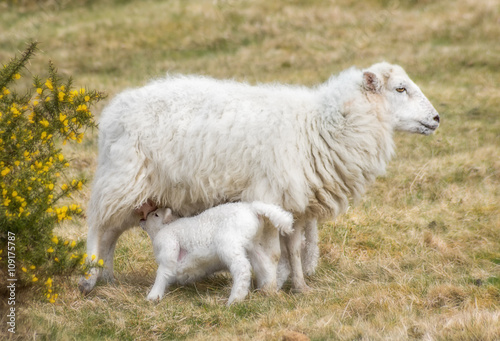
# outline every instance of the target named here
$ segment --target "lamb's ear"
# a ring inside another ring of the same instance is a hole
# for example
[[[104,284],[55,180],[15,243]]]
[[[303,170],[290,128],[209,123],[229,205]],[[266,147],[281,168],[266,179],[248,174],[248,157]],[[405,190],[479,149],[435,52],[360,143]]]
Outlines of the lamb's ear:
[[[173,220],[174,220],[173,217],[172,212],[170,208],[166,208],[164,212],[164,214],[162,222],[163,224],[167,224]]]
[[[363,85],[364,89],[370,92],[377,93],[381,91],[382,85],[382,81],[375,73],[367,71],[366,70],[363,74]]]

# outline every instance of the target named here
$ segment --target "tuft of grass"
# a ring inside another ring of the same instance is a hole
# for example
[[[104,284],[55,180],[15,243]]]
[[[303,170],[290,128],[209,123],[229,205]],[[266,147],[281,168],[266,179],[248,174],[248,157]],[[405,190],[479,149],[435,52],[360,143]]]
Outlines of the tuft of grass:
[[[316,274],[306,279],[313,292],[299,295],[291,294],[289,284],[275,296],[252,292],[248,299],[227,309],[224,305],[230,292],[231,278],[223,273],[192,285],[175,287],[159,304],[144,300],[154,280],[156,267],[149,239],[138,229],[129,230],[118,242],[115,261],[116,283],[100,285],[87,297],[79,296],[75,278],[61,279],[64,299],[52,306],[36,300],[36,294],[25,290],[17,292],[20,309],[16,335],[4,333],[7,339],[34,337],[39,339],[126,340],[235,340],[277,340],[297,332],[316,340],[408,340],[421,339],[454,340],[500,340],[500,172],[500,93],[498,83],[500,78],[499,11],[498,0],[477,2],[465,0],[351,1],[213,1],[35,1],[0,3],[0,60],[6,60],[32,38],[40,41],[43,54],[57,65],[61,74],[74,76],[81,84],[104,90],[110,97],[128,87],[139,86],[166,73],[195,73],[250,82],[279,82],[315,85],[349,66],[365,67],[383,60],[402,65],[439,111],[443,122],[437,133],[429,137],[395,134],[397,154],[387,171],[347,213],[319,227],[321,260]],[[63,150],[77,165],[68,176],[92,179],[97,161],[97,130],[81,145]],[[67,222],[57,230],[62,237],[84,240],[86,236],[85,220]],[[85,211],[90,193],[89,187],[74,198]],[[4,327],[6,302],[0,298],[0,322]],[[100,103],[94,110],[97,114],[105,103]]]

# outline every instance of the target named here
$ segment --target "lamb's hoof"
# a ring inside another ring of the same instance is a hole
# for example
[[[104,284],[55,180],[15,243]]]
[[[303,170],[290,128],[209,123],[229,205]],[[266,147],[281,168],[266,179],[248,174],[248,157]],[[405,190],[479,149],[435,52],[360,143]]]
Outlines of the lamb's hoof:
[[[159,294],[153,294],[149,293],[146,299],[151,302],[156,303],[157,303],[162,299],[163,295]]]

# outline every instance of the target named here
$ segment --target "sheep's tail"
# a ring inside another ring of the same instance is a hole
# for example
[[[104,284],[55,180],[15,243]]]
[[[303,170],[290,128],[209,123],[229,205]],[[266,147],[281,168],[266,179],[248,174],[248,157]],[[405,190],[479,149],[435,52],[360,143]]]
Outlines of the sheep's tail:
[[[276,205],[268,204],[259,201],[251,202],[251,207],[256,214],[267,217],[274,226],[279,230],[282,235],[287,235],[293,232],[293,215],[289,212],[284,210],[280,207]]]

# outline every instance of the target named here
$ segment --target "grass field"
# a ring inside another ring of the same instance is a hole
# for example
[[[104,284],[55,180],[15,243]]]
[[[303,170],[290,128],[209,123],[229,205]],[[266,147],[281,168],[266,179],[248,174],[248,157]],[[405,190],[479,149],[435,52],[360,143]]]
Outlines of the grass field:
[[[254,291],[246,301],[226,309],[224,303],[229,295],[231,279],[223,273],[194,285],[174,288],[158,305],[144,301],[156,270],[149,239],[139,228],[128,231],[119,241],[115,260],[117,284],[99,286],[88,297],[82,297],[76,288],[77,278],[58,278],[64,294],[56,304],[43,303],[29,290],[17,294],[22,308],[15,335],[5,333],[5,314],[1,315],[0,337],[15,340],[279,340],[292,337],[290,332],[299,332],[315,340],[500,340],[500,0],[427,0],[251,1],[225,0],[119,1],[18,0],[0,3],[0,61],[4,62],[23,49],[29,39],[37,39],[42,50],[29,68],[40,74],[50,58],[62,74],[74,76],[75,84],[108,92],[109,97],[93,110],[97,115],[110,98],[125,88],[140,85],[167,72],[202,74],[251,82],[277,82],[313,85],[325,81],[329,76],[353,65],[363,68],[383,60],[402,65],[439,111],[443,123],[435,135],[429,137],[395,134],[397,153],[387,171],[347,213],[320,227],[321,260],[316,275],[306,278],[313,291],[307,294],[292,294],[289,287],[270,297]],[[71,170],[92,179],[97,157],[97,132],[93,132],[82,145],[67,152],[74,159]],[[65,237],[86,239],[85,221],[62,225],[58,232]],[[90,185],[77,200],[85,209],[90,193]]]

